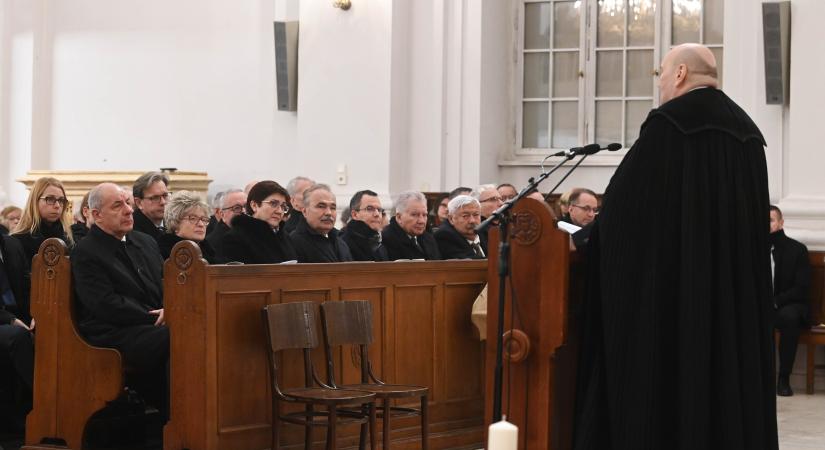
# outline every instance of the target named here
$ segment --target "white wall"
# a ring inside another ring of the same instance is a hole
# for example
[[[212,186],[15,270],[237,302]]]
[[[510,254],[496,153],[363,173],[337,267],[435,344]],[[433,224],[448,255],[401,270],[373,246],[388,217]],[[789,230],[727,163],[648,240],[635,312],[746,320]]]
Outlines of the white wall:
[[[508,181],[520,186],[539,171],[536,166],[500,165],[500,159],[514,144],[513,72],[516,30],[514,0],[354,0],[351,11],[340,11],[324,0],[174,0],[0,0],[0,203],[5,195],[18,204],[25,200],[25,188],[12,181],[30,169],[127,170],[167,167],[207,171],[214,180],[212,191],[245,184],[250,179],[272,178],[282,182],[299,173],[333,184],[339,164],[348,167],[349,183],[334,188],[342,201],[358,189],[370,187],[385,196],[410,188],[435,191],[484,182]],[[825,71],[819,52],[825,1],[793,0],[792,89],[789,107],[765,105],[760,0],[727,0],[725,24],[725,90],[751,114],[766,136],[772,199],[785,209],[790,234],[825,249],[825,188],[819,175],[825,166],[815,126],[809,126],[825,99],[820,83]],[[298,112],[278,112],[275,106],[272,20],[300,20]],[[562,187],[587,186],[603,192],[617,163],[581,167]]]

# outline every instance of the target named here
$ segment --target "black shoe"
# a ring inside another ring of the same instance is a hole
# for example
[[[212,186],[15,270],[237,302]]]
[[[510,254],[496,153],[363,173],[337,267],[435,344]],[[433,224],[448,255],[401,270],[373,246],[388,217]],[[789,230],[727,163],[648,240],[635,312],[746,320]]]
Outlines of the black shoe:
[[[781,376],[778,378],[777,391],[777,395],[786,397],[793,396],[793,392],[790,386],[789,381],[789,376]]]

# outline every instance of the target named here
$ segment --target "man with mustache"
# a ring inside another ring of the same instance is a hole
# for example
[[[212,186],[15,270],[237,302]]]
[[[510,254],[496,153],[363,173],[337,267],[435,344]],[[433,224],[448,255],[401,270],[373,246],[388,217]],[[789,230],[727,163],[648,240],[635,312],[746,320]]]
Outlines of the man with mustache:
[[[290,235],[300,263],[319,263],[352,261],[351,253],[347,245],[339,236],[339,231],[334,228],[337,210],[336,198],[329,186],[322,184],[316,184],[303,191],[303,213],[305,220],[300,221]]]
[[[451,200],[448,204],[449,220],[442,224],[434,234],[436,240],[443,259],[483,259],[487,257],[484,248],[486,248],[486,235],[482,236],[476,233],[475,227],[481,222],[481,206],[479,200],[467,195],[461,195]]]

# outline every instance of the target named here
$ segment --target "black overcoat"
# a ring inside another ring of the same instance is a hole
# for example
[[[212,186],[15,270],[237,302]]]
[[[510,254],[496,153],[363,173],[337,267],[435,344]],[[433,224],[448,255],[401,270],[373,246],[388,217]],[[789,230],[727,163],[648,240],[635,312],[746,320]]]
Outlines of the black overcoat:
[[[386,247],[389,260],[393,261],[401,259],[414,259],[441,260],[441,255],[436,242],[431,232],[426,231],[420,236],[417,239],[421,249],[417,248],[407,234],[400,226],[397,222],[395,217],[392,217],[389,224],[382,231],[382,243]]]
[[[574,449],[580,450],[727,449],[745,450],[778,449],[773,369],[769,244],[769,199],[764,140],[758,128],[741,108],[719,90],[703,87],[676,98],[649,112],[638,139],[615,172],[605,192],[602,209],[591,234],[589,246],[589,278],[579,376]]]
[[[275,232],[267,222],[244,214],[240,214],[232,219],[232,227],[224,236],[218,250],[218,255],[228,262],[241,262],[247,264],[274,264],[297,259],[297,255],[289,237],[282,228]]]
[[[388,261],[386,249],[381,242],[381,234],[370,228],[365,222],[353,219],[347,225],[340,233],[340,237],[347,245],[354,261]]]
[[[481,256],[477,256],[473,248],[464,236],[460,234],[449,221],[444,221],[433,234],[438,245],[439,251],[443,259],[484,259],[485,257]],[[487,248],[486,233],[483,240],[479,234],[480,244],[483,250]]]
[[[333,228],[326,237],[317,233],[310,228],[306,220],[301,220],[295,229],[290,235],[292,241],[298,257],[298,262],[303,263],[319,263],[342,262],[352,261],[353,259],[347,244],[340,238],[338,230]]]

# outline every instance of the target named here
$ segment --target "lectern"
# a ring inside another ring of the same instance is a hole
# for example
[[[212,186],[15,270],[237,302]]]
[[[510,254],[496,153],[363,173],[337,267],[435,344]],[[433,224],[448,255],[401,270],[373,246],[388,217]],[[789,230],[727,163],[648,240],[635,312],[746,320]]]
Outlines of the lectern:
[[[556,221],[548,205],[525,197],[512,208],[509,235],[511,253],[509,278],[505,287],[506,301],[504,320],[504,366],[503,411],[508,420],[519,427],[519,449],[542,449],[565,450],[571,448],[577,350],[574,314],[580,301],[583,281],[580,275],[582,263],[577,253],[571,253],[568,234],[556,228]],[[499,230],[491,227],[488,248],[488,287],[486,368],[495,367],[499,293],[498,260]],[[486,424],[490,425],[493,405],[493,377],[488,375],[485,400]]]

